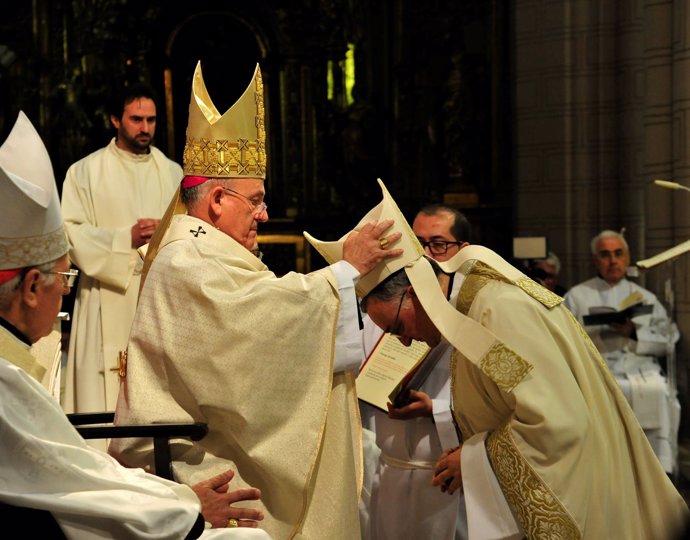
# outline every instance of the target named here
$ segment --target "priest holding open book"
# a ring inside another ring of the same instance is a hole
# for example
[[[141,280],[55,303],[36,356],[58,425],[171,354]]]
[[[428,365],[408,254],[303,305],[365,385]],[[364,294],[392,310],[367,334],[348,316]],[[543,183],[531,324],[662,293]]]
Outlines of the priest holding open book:
[[[365,315],[364,320],[363,339],[366,361],[356,381],[363,425],[374,433],[376,442],[364,446],[365,480],[368,464],[372,470],[371,482],[364,482],[362,504],[366,507],[361,514],[363,540],[383,540],[403,538],[432,538],[436,540],[464,540],[468,537],[464,501],[459,491],[450,497],[431,485],[430,478],[437,458],[443,450],[457,447],[459,443],[450,409],[450,347],[445,343],[431,349],[424,342],[414,342],[406,347],[394,335],[385,333]],[[455,209],[439,205],[428,205],[418,212],[412,225],[413,232],[424,248],[426,254],[439,262],[449,260],[471,239],[471,229],[466,217]],[[462,273],[457,273],[450,291],[450,298],[455,298],[462,282]],[[370,488],[370,498],[366,500],[366,488]]]
[[[630,404],[651,445],[667,473],[672,473],[677,465],[675,449],[680,419],[680,405],[675,395],[671,395],[658,360],[665,355],[670,341],[674,346],[678,339],[678,332],[675,324],[671,322],[665,309],[654,294],[626,278],[630,257],[627,241],[619,232],[604,230],[592,239],[591,246],[593,263],[597,271],[596,276],[572,288],[565,296],[565,304],[580,321],[609,366]]]
[[[450,493],[464,489],[470,538],[621,539],[679,538],[690,518],[687,505],[662,468],[612,374],[572,313],[563,306],[563,299],[534,282],[495,253],[480,246],[466,246],[448,262],[437,264],[424,257],[424,252],[382,183],[384,200],[363,219],[355,229],[372,220],[396,216],[395,226],[403,228],[400,246],[405,254],[382,263],[359,281],[355,289],[362,298],[362,308],[378,326],[398,336],[404,345],[415,339],[433,346],[446,341],[452,346],[451,375],[452,412],[462,438],[462,445],[451,453],[444,453],[436,463],[432,482]],[[307,237],[330,263],[339,259],[343,244],[319,242]],[[450,276],[459,270],[466,275],[455,304],[447,300]]]

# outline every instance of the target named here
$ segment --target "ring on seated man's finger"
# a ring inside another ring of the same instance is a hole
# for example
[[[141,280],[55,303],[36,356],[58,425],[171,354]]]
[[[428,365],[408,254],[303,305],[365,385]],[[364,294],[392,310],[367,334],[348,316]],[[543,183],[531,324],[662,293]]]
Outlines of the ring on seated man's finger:
[[[232,518],[230,518],[227,523],[227,527],[234,528],[239,526],[238,522],[236,519]]]
[[[386,249],[387,245],[388,247],[389,241],[385,238],[381,238],[380,237],[379,242],[381,249]]]

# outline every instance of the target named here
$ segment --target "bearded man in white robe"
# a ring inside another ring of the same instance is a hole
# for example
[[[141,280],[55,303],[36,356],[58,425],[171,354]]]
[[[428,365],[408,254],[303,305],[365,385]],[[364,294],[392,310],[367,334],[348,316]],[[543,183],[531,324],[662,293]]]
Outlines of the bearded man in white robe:
[[[72,259],[81,271],[72,320],[63,406],[67,412],[114,411],[119,387],[120,353],[125,350],[136,306],[142,266],[141,258],[135,250],[150,240],[182,176],[181,167],[152,145],[157,119],[155,98],[151,89],[141,84],[126,88],[114,101],[111,121],[118,134],[107,146],[87,156],[70,167],[63,185],[62,208]]]

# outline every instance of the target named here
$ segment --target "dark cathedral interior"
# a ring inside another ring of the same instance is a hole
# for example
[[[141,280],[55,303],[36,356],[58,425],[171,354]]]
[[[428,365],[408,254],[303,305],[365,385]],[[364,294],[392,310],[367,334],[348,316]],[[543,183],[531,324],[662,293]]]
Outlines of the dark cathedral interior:
[[[324,267],[322,258],[299,239],[305,230],[322,239],[336,239],[381,199],[376,178],[381,178],[411,223],[418,208],[431,203],[445,204],[463,212],[472,225],[472,243],[488,247],[526,272],[527,262],[514,254],[514,238],[543,238],[562,263],[558,280],[566,290],[594,275],[589,242],[602,229],[623,231],[631,250],[631,279],[655,293],[679,328],[680,338],[660,361],[672,393],[676,393],[681,409],[673,482],[683,487],[690,482],[690,254],[685,251],[652,269],[634,265],[690,239],[690,194],[654,185],[655,178],[690,186],[690,5],[681,1],[562,2],[554,0],[431,0],[419,3],[408,0],[199,0],[185,3],[145,0],[0,1],[0,141],[5,139],[21,109],[31,119],[49,150],[59,190],[69,165],[107,144],[114,135],[107,108],[113,89],[140,81],[150,84],[159,98],[155,146],[181,165],[193,70],[200,60],[208,90],[221,114],[235,103],[259,63],[265,90],[267,164],[266,189],[271,218],[259,231],[277,242],[266,246],[264,260],[276,273]],[[298,239],[295,245],[280,243],[280,237]]]
[[[382,178],[406,208],[428,202],[459,201],[478,225],[478,240],[505,251],[510,247],[511,227],[509,153],[510,92],[507,82],[509,63],[507,10],[498,2],[436,2],[415,7],[397,2],[258,2],[250,6],[222,1],[169,8],[165,2],[112,2],[28,2],[6,7],[11,16],[3,18],[2,102],[0,112],[0,133],[7,133],[20,109],[39,121],[59,179],[73,162],[102,145],[112,134],[106,106],[110,89],[125,81],[145,80],[154,87],[166,107],[156,134],[156,145],[181,163],[191,79],[197,61],[201,61],[209,91],[219,110],[227,110],[239,96],[257,61],[261,65],[266,91],[268,146],[268,188],[271,205],[270,231],[338,230],[347,217],[361,214],[377,196],[376,178]]]

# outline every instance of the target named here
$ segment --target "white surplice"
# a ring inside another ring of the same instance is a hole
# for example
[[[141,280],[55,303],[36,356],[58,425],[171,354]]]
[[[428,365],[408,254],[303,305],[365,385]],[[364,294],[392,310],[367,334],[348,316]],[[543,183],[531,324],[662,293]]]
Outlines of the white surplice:
[[[192,528],[199,516],[199,500],[190,488],[149,474],[140,469],[127,469],[108,455],[87,445],[68,420],[58,404],[42,385],[18,365],[30,367],[35,361],[31,355],[29,346],[4,328],[0,328],[0,485],[0,502],[50,511],[67,537],[82,540],[119,538],[128,539],[164,539],[177,540],[184,537]],[[243,529],[207,529],[200,538],[226,538],[232,540],[266,540],[270,538],[263,530]]]
[[[432,398],[433,416],[406,420],[389,419],[388,414],[360,401],[364,428],[375,433],[376,444],[365,445],[365,478],[371,477],[370,483],[365,482],[363,493],[371,498],[361,504],[361,519],[364,526],[363,537],[372,540],[412,538],[432,538],[440,540],[467,539],[467,528],[463,497],[460,490],[450,496],[431,484],[433,466],[443,450],[459,446],[450,408],[450,349],[448,344],[440,344],[431,351],[425,361],[436,364],[420,389]],[[365,355],[368,356],[384,332],[365,315],[362,335]],[[462,282],[462,274],[456,274],[451,295],[455,295]]]

